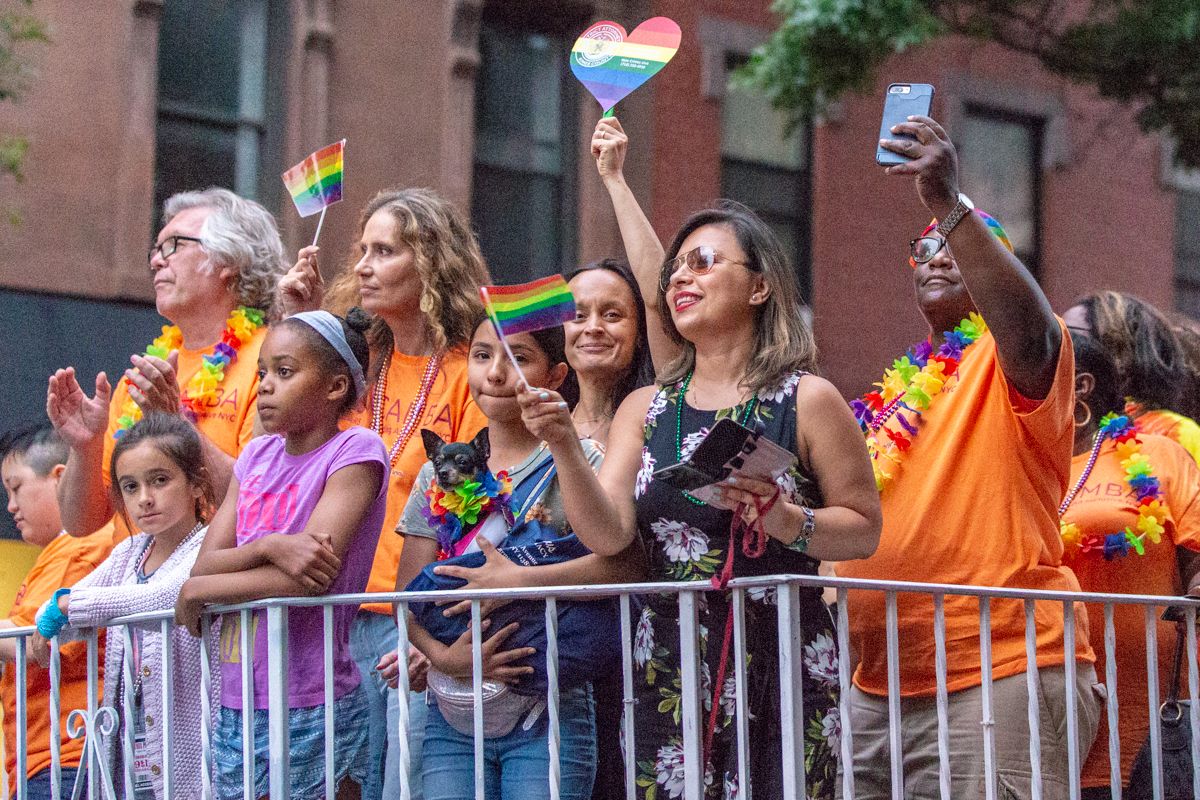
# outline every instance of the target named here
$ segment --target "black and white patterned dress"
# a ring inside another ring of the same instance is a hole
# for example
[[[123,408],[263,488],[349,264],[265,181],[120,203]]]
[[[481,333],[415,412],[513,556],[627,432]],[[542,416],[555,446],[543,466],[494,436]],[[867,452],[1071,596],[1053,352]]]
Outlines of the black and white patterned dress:
[[[682,402],[679,385],[661,388],[654,397],[646,416],[642,460],[635,491],[638,527],[652,579],[666,581],[712,580],[726,562],[732,513],[694,502],[680,491],[651,477],[653,470],[676,462],[677,424],[681,422],[682,452],[685,457],[721,417],[732,416],[750,427],[761,426],[766,437],[794,452],[796,448],[796,388],[804,372],[790,375],[774,392],[762,392],[747,405],[716,411],[699,411]],[[678,601],[671,595],[644,596],[634,635],[637,785],[639,797],[654,800],[681,798],[684,793]],[[817,589],[803,588],[800,609],[804,645],[802,678],[808,794],[815,798],[833,798],[840,730],[837,702],[837,655],[831,617]],[[777,626],[774,590],[748,591],[745,615],[749,686],[751,777],[755,797],[779,797],[782,770]],[[738,797],[733,655],[726,669],[711,756],[711,771],[706,774],[706,800]],[[707,728],[728,612],[732,609],[729,592],[704,592],[699,607],[703,730]],[[741,551],[739,536],[733,563],[735,577],[784,573],[816,574],[819,562],[771,538],[761,558],[749,559]],[[800,468],[779,479],[784,499],[815,507],[820,505],[815,482]]]

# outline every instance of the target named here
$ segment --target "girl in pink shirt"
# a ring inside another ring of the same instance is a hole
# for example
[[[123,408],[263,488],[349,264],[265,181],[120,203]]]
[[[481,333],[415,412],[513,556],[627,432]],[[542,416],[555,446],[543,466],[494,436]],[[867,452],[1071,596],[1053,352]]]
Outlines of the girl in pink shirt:
[[[302,312],[272,326],[259,355],[258,417],[269,435],[253,440],[237,459],[228,494],[218,511],[190,579],[181,592],[176,615],[196,634],[204,604],[242,602],[270,597],[357,593],[365,588],[383,519],[388,472],[387,452],[379,435],[360,427],[340,428],[341,420],[364,395],[368,355],[365,316],[353,309],[346,321],[324,311]],[[329,699],[324,695],[323,614],[321,607],[290,609],[288,617],[288,678],[291,797],[323,796],[326,787],[324,720],[326,702],[334,703],[337,729],[333,750],[338,773],[329,780],[338,787],[347,777],[361,786],[368,770],[366,697],[347,644],[355,605],[334,607],[333,642],[334,693]],[[251,618],[253,653],[241,653],[240,614],[223,618],[220,643],[222,693],[212,735],[217,797],[242,798],[242,685],[242,657],[253,660],[254,768],[255,797],[268,795],[268,723],[266,614],[257,611]]]

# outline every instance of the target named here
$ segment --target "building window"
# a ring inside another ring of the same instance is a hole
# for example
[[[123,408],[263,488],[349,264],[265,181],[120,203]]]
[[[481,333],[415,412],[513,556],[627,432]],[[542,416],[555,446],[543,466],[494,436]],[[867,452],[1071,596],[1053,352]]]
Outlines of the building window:
[[[810,124],[804,123],[788,133],[783,114],[773,108],[766,96],[751,90],[730,86],[725,89],[722,108],[721,181],[721,196],[744,203],[756,212],[778,235],[797,272],[805,303],[811,303],[810,214]],[[726,57],[726,71],[738,68],[746,59],[745,55],[731,54]]]
[[[976,206],[996,218],[1004,227],[1014,247],[1015,253],[1037,278],[1040,272],[1041,221],[1041,173],[1044,119],[973,105],[967,105],[956,138],[960,156],[961,184]]]
[[[479,38],[481,61],[476,84],[476,128],[473,179],[472,218],[494,279],[502,284],[525,281],[555,273],[575,260],[575,176],[578,112],[577,92],[563,56],[574,42],[565,31],[538,27],[534,17],[504,13],[503,7],[485,7]]]
[[[1200,215],[1200,191],[1181,189],[1177,195],[1175,234],[1175,309],[1200,320],[1200,228],[1195,224]]]
[[[185,3],[165,3],[162,10],[158,64],[158,106],[155,196],[157,212],[165,199],[176,192],[218,186],[231,189],[243,196],[263,200],[277,194],[264,178],[278,171],[274,163],[264,167],[264,150],[268,150],[268,120],[280,101],[269,76],[282,74],[269,44],[283,35],[282,15],[272,12],[279,0],[191,0]]]

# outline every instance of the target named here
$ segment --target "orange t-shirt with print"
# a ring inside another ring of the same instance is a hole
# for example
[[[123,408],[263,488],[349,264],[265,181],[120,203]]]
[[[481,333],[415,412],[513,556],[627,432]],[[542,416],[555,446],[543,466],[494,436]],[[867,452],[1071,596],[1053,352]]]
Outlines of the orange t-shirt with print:
[[[1200,470],[1184,448],[1166,437],[1141,433],[1141,449],[1159,482],[1168,513],[1160,543],[1144,542],[1146,553],[1105,560],[1102,554],[1081,552],[1077,547],[1068,548],[1063,563],[1073,569],[1084,591],[1111,594],[1180,595],[1184,590],[1176,555],[1177,546],[1200,552]],[[1114,605],[1113,618],[1117,648],[1114,654],[1117,670],[1117,696],[1119,700],[1119,730],[1122,782],[1128,783],[1134,759],[1149,733],[1144,607]],[[1134,526],[1138,516],[1136,499],[1126,482],[1114,441],[1109,440],[1103,445],[1092,472],[1063,517],[1064,521],[1077,525],[1081,536],[1112,534]],[[1101,716],[1099,732],[1081,774],[1083,787],[1109,786],[1108,729],[1106,715]],[[1174,623],[1158,621],[1159,692],[1164,694],[1171,674],[1176,636]],[[1098,677],[1105,680],[1104,604],[1088,603],[1087,608],[1092,629]],[[1071,486],[1081,477],[1091,452],[1076,456],[1072,461]]]
[[[1064,327],[1055,375],[1048,396],[1038,403],[1019,396],[1003,376],[993,336],[985,334],[966,350],[957,373],[922,416],[910,449],[891,467],[895,475],[882,491],[883,526],[879,547],[871,558],[839,563],[837,574],[851,578],[1068,591],[1079,590],[1073,574],[1063,566],[1057,509],[1067,485],[1073,446],[1073,350]],[[901,690],[902,696],[933,696],[936,691],[933,601],[928,595],[900,593],[897,597]],[[884,592],[859,590],[849,592],[850,635],[860,661],[854,680],[863,691],[878,695],[888,694]],[[979,601],[968,596],[945,597],[947,687],[951,692],[981,685]],[[1022,600],[991,600],[993,678],[998,679],[1018,674],[1026,669],[1025,626]],[[1036,608],[1038,666],[1062,665],[1064,626],[1062,603],[1038,602]],[[1085,614],[1077,608],[1077,657],[1091,661]],[[900,431],[894,417],[887,425]]]
[[[217,387],[215,395],[197,414],[196,428],[223,452],[235,458],[253,437],[257,414],[256,403],[258,390],[257,359],[268,329],[265,325],[258,328],[253,337],[239,348],[237,359],[225,369],[225,377]],[[110,466],[111,454],[116,442],[114,434],[129,395],[123,378],[114,390],[109,412],[109,422],[105,435],[102,468],[105,487],[111,485]],[[177,377],[181,389],[200,370],[203,356],[212,354],[212,347],[198,350],[182,348],[178,351]],[[132,532],[118,512],[114,517],[117,542],[127,538]]]
[[[1165,436],[1179,444],[1190,454],[1194,461],[1200,464],[1200,424],[1181,414],[1163,408],[1137,413],[1134,417],[1139,430],[1145,433]]]
[[[17,627],[34,626],[37,610],[60,588],[69,587],[90,573],[107,558],[114,545],[111,526],[107,525],[86,537],[59,536],[44,548],[19,589],[8,619]],[[73,709],[87,709],[87,676],[86,641],[65,644],[61,649],[60,717],[58,726],[62,766],[77,767],[82,755],[83,739],[70,739],[66,732],[67,718]],[[47,670],[30,661],[27,666],[26,744],[28,777],[32,777],[51,766],[50,746],[51,724],[49,714],[50,678]],[[0,680],[0,700],[3,704],[3,732],[9,787],[16,786],[16,669],[14,664],[8,663]],[[104,661],[104,636],[99,636],[99,665]]]
[[[421,428],[430,429],[447,441],[470,441],[488,422],[471,397],[467,380],[467,350],[458,348],[447,353],[435,378],[423,412],[404,448],[394,459],[388,488],[385,518],[366,592],[394,592],[403,538],[392,534],[401,516],[417,474],[428,459],[420,433]],[[393,352],[387,372],[380,433],[390,453],[416,400],[429,358]],[[366,406],[352,423],[371,428],[374,388],[368,395]],[[393,613],[389,603],[371,603],[361,606],[365,610],[387,614]]]

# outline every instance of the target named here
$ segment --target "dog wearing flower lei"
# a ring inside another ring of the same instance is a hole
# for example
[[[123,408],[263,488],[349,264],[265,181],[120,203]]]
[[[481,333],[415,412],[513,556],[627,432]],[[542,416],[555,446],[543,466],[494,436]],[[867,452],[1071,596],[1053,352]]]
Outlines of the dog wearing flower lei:
[[[911,448],[922,415],[956,374],[966,350],[987,332],[987,325],[978,313],[972,312],[952,330],[944,333],[944,340],[935,353],[929,339],[916,344],[894,362],[875,386],[880,387],[849,404],[866,437],[877,489],[881,492],[895,476],[895,470],[888,471],[885,467],[888,462],[898,465],[902,454]],[[894,416],[902,430],[896,431],[884,426]],[[884,442],[879,441],[881,434],[887,438]]]
[[[1146,543],[1157,544],[1161,541],[1168,509],[1163,499],[1159,479],[1153,475],[1152,466],[1142,452],[1137,427],[1128,416],[1109,413],[1102,418],[1088,462],[1079,479],[1064,500],[1060,508],[1060,531],[1066,553],[1100,556],[1109,561],[1128,556],[1131,551],[1140,556],[1145,554]],[[1121,531],[1105,534],[1083,534],[1077,524],[1061,520],[1077,494],[1085,485],[1098,457],[1102,444],[1108,438],[1116,442],[1116,455],[1125,474],[1125,480],[1138,505],[1138,514],[1135,523]]]
[[[203,356],[200,369],[191,377],[181,393],[181,412],[194,424],[198,418],[199,409],[209,405],[216,396],[217,387],[224,381],[226,368],[236,361],[240,349],[265,322],[262,310],[241,306],[230,313],[220,341],[214,346],[212,353]],[[183,334],[177,326],[163,326],[161,334],[146,348],[145,355],[166,360],[172,350],[179,350],[183,344]],[[118,439],[143,417],[141,409],[131,397],[124,402],[113,437]],[[129,387],[129,378],[122,381]]]
[[[513,486],[507,472],[503,470],[496,474],[484,470],[479,480],[466,479],[458,485],[447,489],[440,486],[435,478],[426,492],[427,504],[422,511],[427,521],[436,532],[439,549],[437,561],[459,554],[459,543],[467,537],[495,510],[500,510],[511,526],[513,513],[508,505]]]

